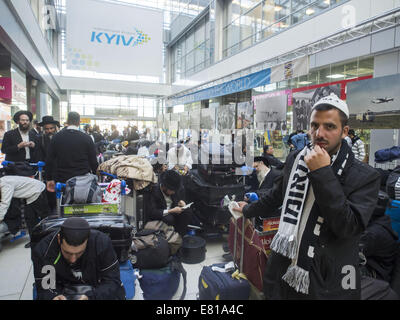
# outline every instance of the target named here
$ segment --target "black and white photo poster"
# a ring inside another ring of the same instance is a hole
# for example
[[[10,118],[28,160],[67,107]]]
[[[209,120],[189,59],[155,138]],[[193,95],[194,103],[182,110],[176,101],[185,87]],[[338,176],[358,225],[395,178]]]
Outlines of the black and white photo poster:
[[[223,105],[218,107],[217,112],[217,122],[218,126],[217,129],[220,130],[231,130],[235,129],[235,118],[236,108],[235,104],[230,104],[228,105]]]
[[[257,96],[253,98],[254,103],[255,107],[256,117],[256,130],[286,130],[286,117],[288,97],[286,94],[278,94],[276,95],[267,95]]]

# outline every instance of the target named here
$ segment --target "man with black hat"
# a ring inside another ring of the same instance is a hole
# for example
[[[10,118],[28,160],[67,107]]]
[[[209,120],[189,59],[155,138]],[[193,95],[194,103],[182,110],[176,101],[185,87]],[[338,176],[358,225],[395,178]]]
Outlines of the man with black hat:
[[[88,222],[80,217],[71,217],[64,221],[60,229],[44,237],[32,248],[32,257],[38,300],[121,300],[125,299],[125,293],[120,278],[119,263],[110,238],[105,234],[99,231],[90,229]],[[67,289],[70,293],[79,292],[79,297],[67,295]]]
[[[59,121],[53,120],[55,119],[51,116],[45,116],[42,118],[42,122],[38,123],[38,127],[39,126],[43,128],[43,132],[40,134],[39,139],[39,148],[38,146],[39,154],[39,160],[44,161],[46,160],[46,158],[48,150],[51,140],[53,137],[58,131],[60,127],[60,125]]]
[[[167,170],[160,175],[160,183],[153,189],[150,197],[148,215],[148,221],[161,220],[170,225],[174,226],[175,230],[183,237],[187,232],[187,226],[190,222],[191,216],[191,210],[189,209],[184,210],[183,208],[186,204],[183,197],[184,191],[181,181],[181,177],[175,170]]]
[[[38,154],[39,154],[38,159],[45,162],[48,152],[51,140],[55,135],[58,131],[61,125],[60,125],[59,121],[54,120],[53,116],[45,116],[42,118],[42,122],[38,123],[39,126],[43,128],[42,132],[39,137],[39,141]],[[51,192],[47,190],[47,198],[49,207],[53,212],[56,208],[56,192]],[[46,181],[46,170],[44,173],[44,178]]]
[[[38,142],[37,139],[36,134],[30,131],[30,127],[33,117],[31,112],[22,110],[16,113],[13,118],[14,122],[18,124],[18,128],[7,132],[4,135],[1,151],[2,153],[6,154],[5,161],[21,162],[37,162],[37,146]]]

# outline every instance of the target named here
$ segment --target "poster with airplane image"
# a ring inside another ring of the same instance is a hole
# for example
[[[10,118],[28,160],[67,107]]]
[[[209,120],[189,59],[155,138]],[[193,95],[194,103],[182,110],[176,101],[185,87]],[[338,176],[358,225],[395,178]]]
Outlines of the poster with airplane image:
[[[269,96],[255,97],[254,102],[256,113],[256,126],[257,130],[286,130],[286,120],[287,104],[288,98],[286,94],[274,96]]]
[[[400,74],[352,82],[347,85],[347,102],[350,114],[349,124],[351,128],[358,129],[400,129],[400,93],[399,89],[400,83]]]

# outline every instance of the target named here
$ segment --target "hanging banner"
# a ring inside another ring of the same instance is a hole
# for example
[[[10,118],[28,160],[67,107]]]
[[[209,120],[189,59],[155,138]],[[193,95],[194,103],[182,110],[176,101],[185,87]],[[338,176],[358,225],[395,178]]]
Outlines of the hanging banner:
[[[215,86],[190,94],[180,97],[172,99],[167,101],[167,106],[175,105],[180,104],[185,104],[197,101],[209,99],[230,94],[247,90],[271,83],[270,82],[271,69],[266,69],[231,81]]]
[[[158,77],[162,76],[163,62],[163,11],[144,9],[131,6],[91,0],[81,0],[79,1],[67,1],[67,16],[66,45],[67,65],[68,69],[118,74],[150,76]]]
[[[309,62],[308,57],[304,57],[299,59],[293,60],[272,68],[271,71],[271,83],[274,83],[300,76],[309,74]]]

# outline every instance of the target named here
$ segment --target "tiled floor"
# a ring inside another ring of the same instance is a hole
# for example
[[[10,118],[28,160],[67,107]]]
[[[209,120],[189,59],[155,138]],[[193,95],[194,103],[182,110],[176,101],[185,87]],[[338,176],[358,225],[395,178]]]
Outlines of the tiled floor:
[[[33,269],[30,256],[30,249],[23,248],[29,238],[25,236],[12,243],[7,240],[3,240],[3,249],[0,253],[0,300],[32,300],[32,285],[34,281],[33,273]],[[206,259],[199,264],[182,264],[187,273],[187,291],[185,300],[196,300],[196,295],[198,292],[198,279],[203,266],[225,261],[222,256],[224,254],[222,246],[226,238],[219,239],[211,239],[207,241],[206,252]],[[138,281],[136,281],[136,292],[134,300],[143,300],[143,296]],[[179,299],[182,288],[181,284],[175,296]]]

